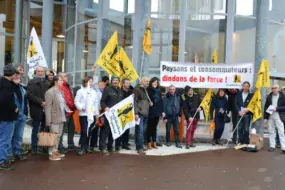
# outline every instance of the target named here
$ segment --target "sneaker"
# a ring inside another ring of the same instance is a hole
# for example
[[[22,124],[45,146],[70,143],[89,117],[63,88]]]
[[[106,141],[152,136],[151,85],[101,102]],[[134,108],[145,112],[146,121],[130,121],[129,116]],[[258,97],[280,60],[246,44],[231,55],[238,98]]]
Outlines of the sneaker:
[[[190,145],[186,145],[186,149],[190,149]]]
[[[16,155],[15,154],[14,159],[18,161],[23,161],[27,159],[28,158],[22,155]]]
[[[268,152],[274,152],[275,150],[275,148],[271,147],[268,149]]]
[[[176,143],[176,148],[182,148],[182,145],[180,143]]]
[[[14,156],[12,155],[8,155],[8,163],[10,164],[14,164],[15,162]]]
[[[104,156],[109,156],[109,152],[106,150],[102,150],[104,151],[100,151],[100,153],[106,155]]]
[[[69,145],[67,149],[70,150],[78,150],[80,148],[74,145]]]
[[[21,155],[26,155],[30,152],[29,151],[25,150],[22,150]]]
[[[55,153],[57,157],[58,156],[60,158],[66,157],[65,156],[65,154],[62,154],[58,152]]]
[[[12,168],[8,162],[3,162],[5,163],[1,163],[0,166],[0,170],[9,171],[14,170],[14,168]]]
[[[57,150],[62,154],[65,154],[69,151],[64,147],[62,147]]]
[[[137,151],[139,155],[145,155],[146,154],[143,149],[141,149]]]
[[[166,144],[167,147],[170,147],[171,145],[170,141],[169,143],[168,141]]]
[[[122,146],[123,149],[127,150],[131,150],[132,149],[128,146]]]
[[[160,143],[157,143],[155,144],[159,147],[160,147],[164,146]]]
[[[76,153],[80,156],[83,156],[85,154],[85,150],[83,149],[80,150]]]
[[[54,152],[53,154],[49,156],[49,160],[53,161],[57,161],[61,160],[60,156],[59,158]]]

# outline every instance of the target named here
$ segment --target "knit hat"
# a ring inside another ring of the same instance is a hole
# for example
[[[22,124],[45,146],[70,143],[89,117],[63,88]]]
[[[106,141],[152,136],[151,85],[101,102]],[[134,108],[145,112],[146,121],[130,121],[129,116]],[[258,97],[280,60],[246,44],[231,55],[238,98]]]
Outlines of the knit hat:
[[[188,93],[189,90],[192,89],[190,86],[186,85],[186,87],[184,89],[185,93]]]
[[[9,77],[14,75],[15,74],[19,74],[19,73],[16,68],[15,68],[11,65],[6,65],[3,69],[4,76],[5,76]]]
[[[117,78],[119,80],[120,82],[120,80],[119,76],[114,74],[114,75],[111,76],[111,81],[112,83],[113,79]]]

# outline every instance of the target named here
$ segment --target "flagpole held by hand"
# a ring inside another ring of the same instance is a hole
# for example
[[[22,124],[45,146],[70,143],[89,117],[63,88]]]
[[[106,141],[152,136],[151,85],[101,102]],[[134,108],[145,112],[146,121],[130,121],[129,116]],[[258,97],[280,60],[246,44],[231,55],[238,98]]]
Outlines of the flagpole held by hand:
[[[187,131],[188,130],[193,122],[194,119],[198,112],[198,109],[197,109],[193,117],[193,119],[187,127]]]

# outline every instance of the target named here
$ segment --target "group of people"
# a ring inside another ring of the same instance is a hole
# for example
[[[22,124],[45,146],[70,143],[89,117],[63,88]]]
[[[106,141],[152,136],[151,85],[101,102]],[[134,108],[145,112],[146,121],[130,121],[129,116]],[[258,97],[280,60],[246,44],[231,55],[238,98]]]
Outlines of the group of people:
[[[16,160],[25,160],[27,152],[22,150],[23,135],[28,115],[28,110],[32,120],[31,149],[33,155],[41,154],[44,150],[48,152],[50,160],[62,160],[68,150],[78,150],[77,154],[81,156],[87,153],[92,153],[99,143],[99,149],[102,154],[107,155],[114,151],[113,144],[115,144],[115,151],[122,149],[130,150],[129,137],[129,129],[125,131],[123,135],[114,141],[107,118],[102,114],[124,99],[134,93],[134,105],[135,119],[138,123],[135,127],[135,139],[137,154],[144,155],[146,150],[157,149],[160,145],[158,135],[158,124],[161,119],[166,124],[166,146],[171,146],[170,132],[172,125],[174,129],[175,143],[176,148],[182,148],[179,136],[179,124],[183,112],[187,123],[186,138],[186,149],[194,147],[193,138],[200,119],[201,103],[204,97],[194,92],[190,86],[186,86],[181,94],[174,85],[170,86],[168,92],[163,96],[157,77],[150,78],[144,76],[134,89],[127,78],[120,81],[120,77],[114,74],[109,82],[109,77],[105,76],[99,82],[97,76],[83,78],[81,88],[76,92],[68,85],[68,75],[64,72],[56,74],[51,71],[46,72],[43,67],[36,67],[35,76],[26,86],[21,83],[21,79],[24,73],[24,68],[20,64],[16,69],[11,65],[6,65],[3,70],[4,75],[0,80],[0,170],[12,170],[11,164]],[[233,127],[238,127],[233,136],[232,143],[249,144],[249,132],[251,123],[252,113],[246,108],[253,96],[250,90],[250,82],[244,82],[241,91],[234,89],[226,90],[221,88],[213,97],[210,108],[210,118],[215,124],[215,130],[212,144],[222,144],[220,140],[225,126],[225,115],[231,112]],[[283,93],[279,92],[279,85],[272,85],[272,91],[267,98],[264,113],[264,122],[269,124],[270,152],[275,150],[275,128],[277,128],[278,138],[284,153],[285,149],[285,137],[284,133],[285,111],[285,87]],[[56,133],[58,140],[56,146],[47,148],[38,148],[38,135],[39,131],[48,131]],[[75,127],[72,114],[78,109],[81,132],[78,148],[74,143],[74,133]],[[87,104],[92,105],[94,120],[93,124],[88,123]],[[68,147],[63,146],[63,134],[66,128],[68,132]],[[271,104],[274,108],[273,114],[269,115],[266,111]],[[241,120],[239,126],[235,126],[240,118]]]

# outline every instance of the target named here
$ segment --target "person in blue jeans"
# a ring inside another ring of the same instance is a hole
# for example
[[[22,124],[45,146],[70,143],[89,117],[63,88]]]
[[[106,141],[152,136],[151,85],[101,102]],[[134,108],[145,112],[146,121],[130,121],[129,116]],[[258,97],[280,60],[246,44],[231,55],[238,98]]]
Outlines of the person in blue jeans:
[[[222,143],[220,140],[224,130],[225,124],[224,118],[226,113],[227,113],[228,107],[228,101],[225,95],[225,90],[223,89],[219,89],[216,95],[216,96],[213,97],[210,108],[210,116],[212,120],[215,124],[214,139],[213,137],[212,145],[219,144],[221,145]],[[213,113],[215,109],[215,117],[213,120]]]
[[[21,160],[26,160],[26,157],[22,155],[22,145],[24,130],[26,123],[28,110],[27,109],[27,99],[25,87],[21,84],[20,83],[21,78],[20,74],[17,74],[13,81],[15,90],[14,94],[15,102],[18,108],[18,117],[17,121],[15,121],[13,129],[13,133],[12,140],[9,146],[8,154],[12,156],[14,158],[12,159],[23,161]]]
[[[19,109],[15,103],[15,99],[14,94],[15,89],[13,85],[12,80],[16,77],[16,73],[18,72],[14,67],[10,65],[6,65],[3,70],[4,75],[0,80],[0,135],[0,170],[13,170],[10,163],[8,161],[8,152],[9,146],[11,143],[14,121],[18,120],[18,113]]]
[[[170,139],[170,132],[171,126],[173,126],[175,135],[175,139],[176,147],[178,148],[182,148],[179,138],[179,131],[178,127],[181,115],[182,115],[181,106],[180,95],[176,92],[176,88],[173,84],[169,87],[169,91],[164,98],[163,102],[164,112],[165,113],[164,122],[166,122],[166,146],[171,146]]]

